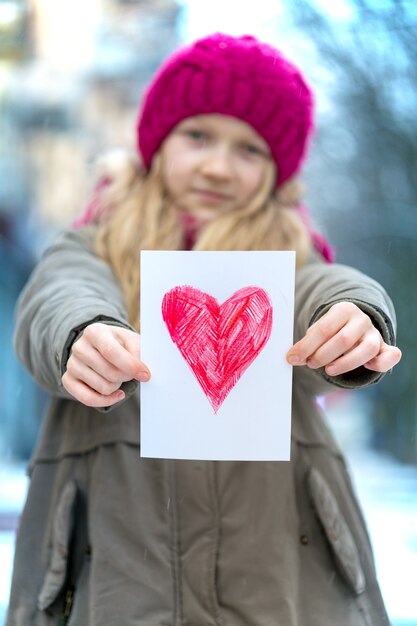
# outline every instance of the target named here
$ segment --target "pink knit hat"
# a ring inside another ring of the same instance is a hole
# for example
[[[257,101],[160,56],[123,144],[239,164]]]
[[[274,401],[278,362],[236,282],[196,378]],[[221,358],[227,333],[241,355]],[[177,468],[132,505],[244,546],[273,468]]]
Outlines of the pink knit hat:
[[[298,171],[305,155],[309,137],[313,128],[313,96],[300,71],[286,59],[277,49],[250,36],[235,37],[220,33],[214,33],[178,50],[170,56],[160,68],[148,88],[143,101],[137,124],[138,146],[145,168],[149,169],[154,155],[163,141],[174,127],[185,118],[200,114],[217,113],[236,117],[248,123],[262,136],[269,146],[278,170],[277,187]]]

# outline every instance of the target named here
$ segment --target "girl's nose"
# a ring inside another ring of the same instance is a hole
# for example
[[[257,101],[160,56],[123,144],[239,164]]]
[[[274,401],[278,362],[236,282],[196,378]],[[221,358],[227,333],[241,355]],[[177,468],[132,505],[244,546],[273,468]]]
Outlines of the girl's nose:
[[[201,171],[203,175],[214,178],[229,179],[233,174],[233,167],[232,156],[227,146],[219,146],[218,147],[214,147],[206,152],[201,164]]]

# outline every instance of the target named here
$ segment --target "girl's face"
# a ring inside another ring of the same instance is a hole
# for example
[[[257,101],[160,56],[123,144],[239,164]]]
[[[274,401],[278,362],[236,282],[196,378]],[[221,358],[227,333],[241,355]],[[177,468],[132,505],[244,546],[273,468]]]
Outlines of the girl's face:
[[[275,172],[275,165],[266,142],[249,124],[236,118],[217,114],[208,114],[190,117],[179,123],[168,136],[161,147],[162,177],[167,192],[176,209],[196,218],[199,225],[204,225],[220,214],[238,209],[248,204],[257,193],[272,167]]]

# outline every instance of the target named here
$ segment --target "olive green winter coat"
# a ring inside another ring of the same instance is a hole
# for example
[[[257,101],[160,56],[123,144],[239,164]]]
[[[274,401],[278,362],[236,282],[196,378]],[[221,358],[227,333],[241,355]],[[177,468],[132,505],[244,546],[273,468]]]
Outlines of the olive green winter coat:
[[[377,382],[381,375],[362,368],[334,379],[305,367],[294,369],[291,462],[213,462],[140,459],[139,428],[139,399],[135,382],[124,384],[128,399],[108,411],[89,408],[71,399],[60,383],[72,343],[84,326],[96,320],[129,327],[122,295],[108,266],[91,252],[92,230],[68,231],[49,249],[22,294],[18,305],[15,344],[19,357],[40,384],[48,389],[53,397],[30,467],[30,488],[18,535],[11,597],[7,626],[231,626],[383,626],[389,624],[377,584],[369,539],[341,453],[324,423],[314,397],[339,387],[356,388]],[[353,269],[312,258],[296,275],[295,340],[301,339],[309,326],[335,302],[351,300],[369,314],[387,342],[394,343],[394,314],[389,298],[377,283]]]

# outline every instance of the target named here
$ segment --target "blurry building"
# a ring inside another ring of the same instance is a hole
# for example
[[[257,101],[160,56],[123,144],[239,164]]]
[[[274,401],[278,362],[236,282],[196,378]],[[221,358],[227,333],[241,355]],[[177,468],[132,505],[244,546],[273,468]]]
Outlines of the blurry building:
[[[30,202],[34,216],[43,225],[68,223],[79,211],[85,201],[88,183],[88,165],[97,154],[110,147],[133,144],[134,121],[141,92],[153,71],[168,52],[178,44],[178,30],[179,8],[174,0],[59,0],[33,0],[27,7],[27,44],[31,55],[13,74],[7,97],[11,125],[16,129],[20,164],[30,191]]]

